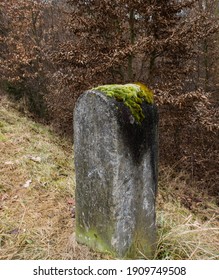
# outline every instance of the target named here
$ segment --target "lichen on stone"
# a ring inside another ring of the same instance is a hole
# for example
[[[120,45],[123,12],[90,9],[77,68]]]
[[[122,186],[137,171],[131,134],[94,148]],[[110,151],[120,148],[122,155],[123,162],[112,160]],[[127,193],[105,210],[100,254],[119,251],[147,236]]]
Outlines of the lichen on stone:
[[[123,84],[125,85],[119,84],[114,84],[104,85],[93,88],[93,90],[97,90],[102,92],[104,93],[109,97],[115,98],[118,102],[123,102],[125,106],[127,106],[130,110],[136,122],[139,124],[143,121],[144,117],[145,117],[142,110],[142,104],[143,102],[147,102],[149,104],[153,104],[153,92],[149,89],[143,84],[136,82],[137,83]]]

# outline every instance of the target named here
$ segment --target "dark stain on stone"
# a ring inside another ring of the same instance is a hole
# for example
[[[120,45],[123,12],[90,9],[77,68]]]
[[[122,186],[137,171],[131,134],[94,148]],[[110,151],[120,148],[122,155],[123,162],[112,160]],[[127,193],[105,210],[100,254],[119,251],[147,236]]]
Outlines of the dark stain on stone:
[[[132,121],[133,119],[130,111],[123,103],[114,101],[116,102],[118,120],[122,133],[122,137],[124,142],[136,163],[140,164],[143,156],[148,150],[151,147],[155,147],[154,142],[156,138],[156,131],[158,120],[157,108],[155,105],[151,105],[144,102],[142,106],[143,113],[145,117],[141,124]],[[152,163],[154,163],[154,159],[152,159]],[[153,150],[152,153],[153,155]]]

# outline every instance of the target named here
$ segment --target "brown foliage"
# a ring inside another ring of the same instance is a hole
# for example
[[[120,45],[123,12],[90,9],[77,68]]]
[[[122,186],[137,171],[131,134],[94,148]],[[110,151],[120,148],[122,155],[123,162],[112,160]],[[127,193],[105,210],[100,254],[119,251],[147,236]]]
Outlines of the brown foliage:
[[[6,81],[6,89],[15,95],[16,99],[21,99],[24,104],[37,114],[45,118],[46,108],[43,97],[47,93],[48,73],[54,70],[54,65],[50,62],[49,53],[56,49],[58,38],[57,32],[58,20],[55,27],[53,21],[54,21],[53,7],[50,2],[27,0],[20,0],[16,1],[12,0],[3,0],[0,4],[0,8],[2,19],[2,24],[5,32],[1,32],[0,37],[3,51],[1,56],[0,65],[0,71],[2,74],[1,80]]]
[[[218,26],[217,22],[218,8],[218,1],[187,0],[183,1],[161,0],[116,0],[60,1],[7,0],[0,2],[0,42],[1,54],[0,72],[4,74],[5,79],[18,85],[25,91],[24,98],[34,100],[34,106],[38,105],[40,109],[46,103],[47,112],[55,125],[64,132],[72,134],[72,112],[77,98],[84,90],[100,84],[139,81],[145,83],[155,91],[155,96],[160,112],[160,155],[161,161],[171,164],[177,164],[177,168],[190,170],[191,175],[201,181],[206,177],[209,184],[216,185],[217,168],[218,118],[218,53],[217,49],[218,39]]]

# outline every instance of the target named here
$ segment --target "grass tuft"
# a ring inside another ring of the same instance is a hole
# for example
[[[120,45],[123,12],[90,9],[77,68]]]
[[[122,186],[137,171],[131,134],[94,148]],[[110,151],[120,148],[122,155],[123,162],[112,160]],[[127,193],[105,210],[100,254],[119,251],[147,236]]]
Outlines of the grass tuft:
[[[219,259],[219,210],[216,204],[216,198],[208,195],[206,191],[202,191],[196,186],[189,185],[189,180],[186,175],[182,173],[178,174],[174,173],[173,169],[166,167],[161,167],[158,198],[157,215],[158,237],[157,251],[155,257],[157,259],[164,259],[168,260],[173,259],[180,260],[184,259],[188,260],[193,259]]]

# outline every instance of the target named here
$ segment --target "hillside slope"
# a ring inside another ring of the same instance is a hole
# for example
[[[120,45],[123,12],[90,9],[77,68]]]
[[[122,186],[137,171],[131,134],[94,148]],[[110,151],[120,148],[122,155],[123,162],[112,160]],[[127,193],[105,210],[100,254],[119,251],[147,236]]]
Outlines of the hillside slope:
[[[68,141],[55,135],[49,128],[32,121],[19,113],[6,99],[1,97],[0,120],[0,237],[0,259],[92,259],[109,258],[109,256],[93,252],[84,246],[80,246],[75,242],[74,227],[74,194],[75,182],[72,145]],[[209,198],[205,193],[197,193],[195,187],[191,190],[184,174],[174,174],[170,168],[162,167],[160,174],[159,191],[157,207],[158,243],[155,259],[218,259],[219,245],[219,232],[218,209],[213,198]]]
[[[48,128],[43,126],[28,119],[12,108],[8,101],[2,98],[0,113],[0,217],[1,224],[0,229],[0,259],[64,259],[97,258],[96,254],[91,253],[87,248],[76,245],[74,238],[74,194],[75,182],[72,151],[72,146],[64,139],[59,138],[52,133]]]

